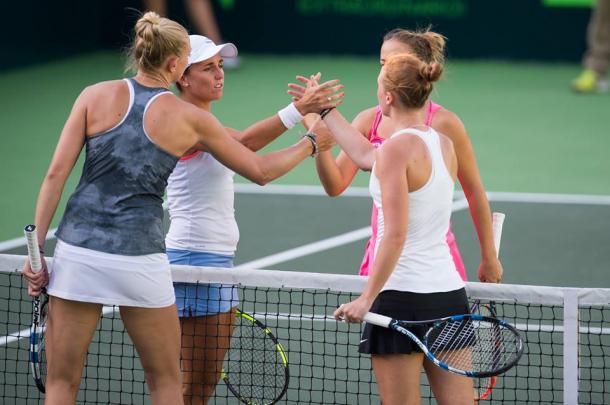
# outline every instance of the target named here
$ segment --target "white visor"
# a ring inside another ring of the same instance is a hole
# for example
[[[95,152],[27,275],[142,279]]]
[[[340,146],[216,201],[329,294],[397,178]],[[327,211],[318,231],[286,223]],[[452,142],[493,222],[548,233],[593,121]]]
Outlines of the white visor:
[[[233,58],[237,56],[238,51],[235,45],[231,43],[228,43],[217,45],[207,37],[199,35],[189,35],[190,40],[191,50],[188,60],[188,66],[208,59],[218,54],[225,58]]]

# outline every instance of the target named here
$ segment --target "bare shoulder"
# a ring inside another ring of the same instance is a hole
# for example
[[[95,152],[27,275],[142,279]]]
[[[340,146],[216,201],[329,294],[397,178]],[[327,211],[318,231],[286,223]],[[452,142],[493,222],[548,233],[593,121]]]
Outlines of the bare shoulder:
[[[127,101],[129,97],[129,90],[124,80],[110,80],[96,83],[88,86],[83,89],[77,99],[75,105],[81,105],[87,108],[91,107],[96,109],[106,105],[109,107],[113,105],[119,104],[121,99]]]
[[[355,118],[353,119],[352,124],[359,132],[366,136],[374,121],[377,107],[376,106],[364,110],[357,114]]]
[[[438,132],[450,138],[454,142],[459,142],[468,139],[468,135],[461,119],[457,114],[447,109],[443,108],[437,112],[434,116],[432,123],[433,128]]]
[[[452,153],[454,150],[454,141],[448,136],[440,132],[437,132],[439,136],[440,143],[442,151],[444,152],[448,152]]]
[[[397,158],[408,159],[419,155],[426,152],[427,150],[425,143],[419,136],[408,132],[405,132],[398,135],[387,138],[378,149],[380,154],[389,158]]]
[[[102,81],[88,86],[82,91],[81,95],[91,96],[106,95],[114,93],[123,91],[128,92],[128,88],[124,80],[119,79],[119,80]]]

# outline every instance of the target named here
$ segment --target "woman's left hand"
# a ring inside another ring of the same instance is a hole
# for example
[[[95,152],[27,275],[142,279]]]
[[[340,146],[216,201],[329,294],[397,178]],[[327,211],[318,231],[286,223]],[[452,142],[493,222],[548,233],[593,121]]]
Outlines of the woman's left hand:
[[[369,311],[372,304],[372,301],[361,296],[350,303],[343,304],[333,313],[334,317],[338,320],[342,320],[349,323],[361,323],[365,314]]]
[[[478,277],[481,282],[494,283],[500,283],[502,279],[503,273],[503,268],[501,262],[496,258],[489,260],[484,260],[482,261],[478,270]]]
[[[299,99],[294,102],[296,109],[303,115],[310,113],[318,113],[325,109],[334,108],[341,104],[345,93],[341,91],[344,87],[339,80],[331,80],[318,85],[317,79],[319,75],[312,75],[309,80],[301,76],[296,76],[299,81],[305,80],[306,87],[303,89]],[[289,94],[295,96],[289,90]],[[297,84],[293,86],[299,87]]]

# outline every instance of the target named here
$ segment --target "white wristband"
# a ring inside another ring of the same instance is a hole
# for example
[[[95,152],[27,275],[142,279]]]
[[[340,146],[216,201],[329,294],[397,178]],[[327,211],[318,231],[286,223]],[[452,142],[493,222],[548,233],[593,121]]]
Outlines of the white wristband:
[[[294,104],[295,103],[290,103],[289,105],[282,109],[278,111],[278,115],[284,126],[289,129],[293,127],[302,121],[304,117],[303,117]]]

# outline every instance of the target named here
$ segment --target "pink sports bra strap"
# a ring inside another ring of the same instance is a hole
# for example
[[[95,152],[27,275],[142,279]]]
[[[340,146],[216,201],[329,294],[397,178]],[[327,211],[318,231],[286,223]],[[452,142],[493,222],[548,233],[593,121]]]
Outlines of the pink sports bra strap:
[[[434,114],[444,107],[442,107],[442,106],[431,101],[430,101],[427,112],[425,123],[426,126],[430,126],[432,122]]]
[[[380,124],[382,118],[382,114],[381,109],[378,105],[375,111],[375,117],[372,125],[369,131],[369,140],[372,140],[379,137],[378,136],[377,131]]]

